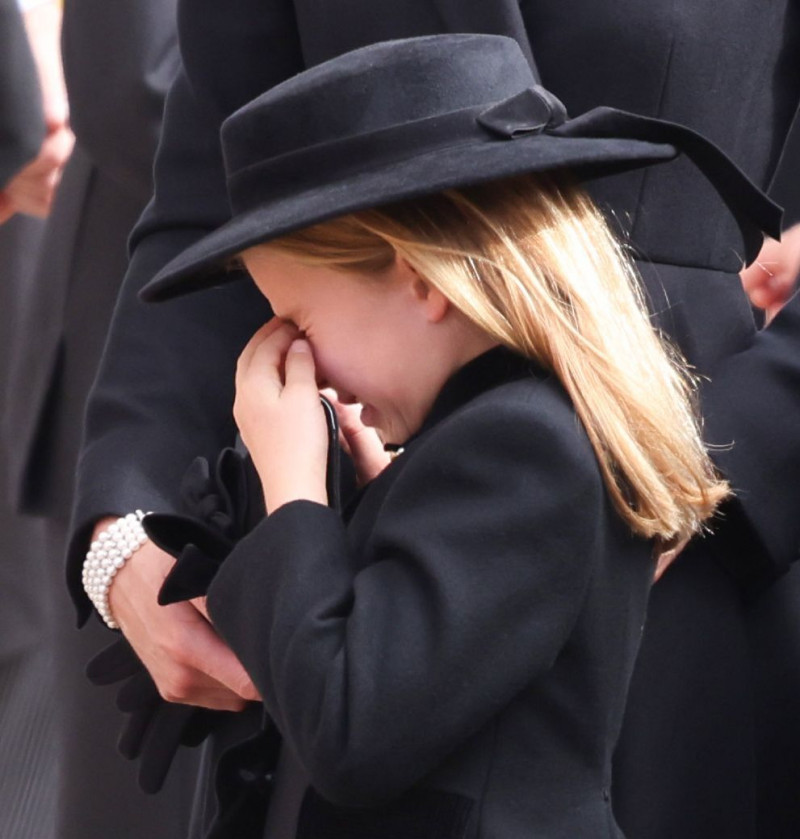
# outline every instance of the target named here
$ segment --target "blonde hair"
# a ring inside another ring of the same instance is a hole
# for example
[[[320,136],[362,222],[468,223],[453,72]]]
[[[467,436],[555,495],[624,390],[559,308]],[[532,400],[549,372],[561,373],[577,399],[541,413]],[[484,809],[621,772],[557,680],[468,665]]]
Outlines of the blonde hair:
[[[555,372],[568,393],[591,441],[613,504],[635,532],[670,544],[695,534],[730,490],[716,475],[701,439],[693,403],[695,387],[681,358],[652,328],[633,267],[597,208],[583,191],[563,177],[531,175],[442,193],[381,208],[358,212],[291,234],[268,244],[305,262],[378,275],[400,256],[479,328],[496,340]]]

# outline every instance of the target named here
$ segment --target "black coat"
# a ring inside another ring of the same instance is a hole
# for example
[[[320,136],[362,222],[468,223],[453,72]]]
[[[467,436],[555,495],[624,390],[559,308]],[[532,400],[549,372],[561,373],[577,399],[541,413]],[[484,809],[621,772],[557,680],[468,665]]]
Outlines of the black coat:
[[[51,834],[55,807],[52,792],[55,781],[52,692],[52,667],[47,646],[47,611],[43,593],[42,530],[40,522],[20,520],[4,493],[0,498],[0,530],[3,534],[0,556],[0,749],[4,756],[0,771],[0,834],[27,839]],[[16,0],[0,0],[0,188],[38,153],[45,134],[37,72]],[[12,395],[8,391],[8,361],[15,330],[15,308],[26,287],[42,224],[40,219],[18,215],[0,227],[0,405],[4,413]],[[6,485],[7,456],[0,446],[0,485]]]
[[[783,839],[793,839],[800,823],[800,804],[796,792],[800,784],[800,765],[796,757],[800,751],[800,721],[795,711],[800,701],[800,625],[800,566],[796,563],[788,573],[755,602],[749,614],[749,625],[754,660],[757,745],[761,754],[758,782],[759,804],[759,828],[761,835]],[[788,393],[800,391],[800,380],[792,353],[793,338],[800,332],[800,298],[796,297],[767,331],[757,338],[757,347],[749,358],[730,359],[721,377],[739,383],[745,375],[748,397],[743,405],[720,405],[716,413],[726,425],[748,411],[751,427],[767,405],[769,427],[776,430],[776,439],[786,437],[781,423],[796,429],[798,422],[796,406],[787,399]],[[800,222],[800,125],[795,124],[772,189],[772,196],[786,207],[784,228]],[[776,444],[761,464],[766,486],[779,486],[796,481],[800,471],[800,458],[795,450]],[[769,515],[782,512],[782,506],[776,511],[770,509]]]
[[[99,0],[65,0],[61,47],[76,146],[66,168],[41,240],[38,263],[22,277],[13,277],[18,292],[1,312],[14,326],[3,334],[3,367],[9,366],[8,400],[3,406],[3,480],[8,475],[12,487],[3,496],[47,518],[48,543],[32,542],[28,549],[4,560],[4,574],[15,577],[13,586],[4,587],[4,598],[20,587],[19,606],[36,599],[47,616],[48,681],[41,680],[35,689],[48,695],[48,708],[57,725],[48,761],[54,772],[47,794],[56,812],[54,831],[62,839],[105,839],[109,837],[172,837],[186,832],[194,779],[193,755],[175,772],[168,793],[161,800],[146,796],[136,787],[136,766],[123,761],[116,750],[120,719],[111,694],[96,690],[84,677],[85,663],[105,644],[108,634],[99,625],[84,633],[71,632],[72,608],[63,591],[62,559],[86,397],[97,368],[113,306],[127,263],[127,238],[152,189],[152,163],[160,128],[164,98],[177,64],[174,0],[135,0],[107,3]],[[10,725],[25,725],[23,716],[8,720]],[[37,255],[32,242],[27,242],[28,256]],[[42,581],[31,571],[36,562]],[[35,737],[46,736],[40,724]]]
[[[351,839],[500,837],[620,837],[610,805],[611,758],[621,723],[626,691],[641,633],[653,570],[652,545],[633,536],[611,505],[592,447],[558,381],[505,349],[494,349],[467,364],[448,381],[423,425],[394,462],[362,494],[346,526],[333,510],[307,501],[287,504],[257,526],[229,555],[210,590],[208,603],[214,622],[253,676],[285,743],[266,835],[272,839],[339,836]]]
[[[375,40],[444,31],[485,31],[515,35],[534,58],[543,82],[576,114],[601,103],[682,122],[705,133],[731,155],[759,186],[768,186],[800,98],[798,10],[792,0],[755,4],[742,0],[626,0],[608,5],[578,0],[496,0],[408,0],[402,3],[316,0],[241,0],[223,5],[209,0],[183,0],[181,27],[183,66],[168,98],[165,128],[156,168],[156,195],[134,234],[132,260],[99,379],[87,415],[87,443],[82,456],[70,568],[71,587],[81,615],[89,613],[77,574],[90,525],[101,515],[141,508],[168,510],[178,506],[177,487],[187,465],[198,453],[210,458],[235,434],[230,412],[235,358],[251,333],[270,313],[253,288],[243,283],[153,307],[137,303],[136,292],[168,258],[229,217],[217,135],[222,119],[249,99],[293,73],[343,51]],[[790,555],[753,554],[753,539],[743,548],[714,554],[704,542],[685,555],[656,587],[615,768],[616,799],[620,823],[636,839],[731,837],[753,837],[755,776],[748,650],[742,619],[741,588],[754,564],[761,579],[785,567]],[[720,201],[687,162],[680,160],[653,170],[596,182],[592,192],[627,227],[644,257],[642,271],[657,318],[703,374],[752,343],[756,329],[737,275],[742,244]],[[753,475],[731,474],[735,486],[746,487]],[[750,533],[764,524],[738,516]],[[780,500],[798,489],[795,485],[772,492]],[[790,363],[800,364],[800,352],[789,350]]]
[[[0,0],[0,190],[19,169],[37,155],[45,134],[45,129],[36,69],[16,0]],[[0,228],[0,398],[1,414],[5,414],[13,397],[9,382],[9,365],[18,326],[17,302],[24,297],[30,272],[33,268],[42,222],[31,217],[18,215]],[[21,649],[38,641],[43,618],[37,605],[36,591],[38,584],[31,585],[24,548],[26,539],[37,545],[36,536],[24,534],[26,529],[21,526],[19,539],[9,535],[0,564],[0,590],[3,600],[0,623],[0,659],[10,658]],[[13,505],[5,500],[1,503],[4,533],[10,533]],[[6,486],[7,460],[5,444],[0,449],[0,486]]]

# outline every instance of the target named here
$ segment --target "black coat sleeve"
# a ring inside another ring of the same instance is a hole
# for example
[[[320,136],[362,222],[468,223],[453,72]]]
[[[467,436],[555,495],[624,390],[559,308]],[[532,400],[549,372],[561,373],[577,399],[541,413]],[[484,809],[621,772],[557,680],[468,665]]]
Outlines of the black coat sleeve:
[[[770,196],[785,209],[784,224],[784,230],[791,226],[800,222],[800,107],[795,117],[770,188]]]
[[[22,20],[15,0],[0,0],[0,190],[9,179],[37,154],[45,135],[45,129],[37,73]]]
[[[378,804],[405,791],[486,723],[533,680],[552,666],[577,621],[608,515],[604,492],[592,451],[570,413],[566,421],[533,420],[529,403],[510,406],[482,405],[452,418],[406,454],[377,480],[392,481],[361,551],[352,550],[351,535],[332,510],[310,502],[296,501],[281,507],[235,548],[210,589],[208,604],[215,625],[243,662],[263,694],[266,707],[312,777],[312,783],[328,800],[347,806]]]
[[[703,389],[703,405],[708,439],[718,446],[713,456],[738,495],[729,506],[728,522],[721,522],[717,538],[720,555],[733,562],[749,552],[749,560],[733,570],[736,575],[756,578],[758,590],[788,568],[789,564],[800,557],[800,297],[796,293],[770,325],[756,334],[751,347],[723,361]],[[785,208],[784,229],[800,221],[800,111],[795,117],[770,188],[770,195]]]
[[[741,538],[752,538],[750,567],[765,569],[767,580],[784,570],[800,554],[800,295],[795,294],[767,328],[759,332],[749,348],[724,360],[704,388],[703,403],[707,440],[719,446],[714,458],[738,495],[730,518],[743,515],[749,530],[734,529],[730,534],[724,523],[713,541],[722,540],[719,548],[733,556],[742,553],[741,544],[732,543]]]
[[[69,587],[82,619],[91,611],[80,584],[80,567],[92,524],[102,516],[137,509],[174,511],[181,475],[198,454],[210,458],[233,439],[232,401],[235,360],[249,337],[270,315],[268,306],[250,283],[233,283],[225,288],[154,306],[139,303],[137,292],[170,258],[230,217],[219,140],[219,126],[226,115],[256,94],[300,69],[291,3],[275,2],[267,15],[262,0],[238,0],[235,4],[195,0],[178,4],[182,62],[167,96],[162,137],[155,163],[155,194],[132,235],[132,258],[117,304],[101,366],[87,408],[84,443],[79,466],[67,573]]]

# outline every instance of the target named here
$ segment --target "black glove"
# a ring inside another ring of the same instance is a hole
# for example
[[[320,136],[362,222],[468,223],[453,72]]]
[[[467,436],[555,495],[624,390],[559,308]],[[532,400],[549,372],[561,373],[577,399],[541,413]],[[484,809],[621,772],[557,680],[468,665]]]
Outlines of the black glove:
[[[128,716],[118,740],[118,750],[128,760],[140,759],[138,782],[141,790],[154,794],[161,789],[179,746],[195,747],[201,743],[229,712],[216,711],[180,704],[166,702],[159,694],[154,682],[126,640],[121,638],[89,662],[86,672],[90,680],[97,685],[107,685],[122,681],[116,700],[117,707]]]

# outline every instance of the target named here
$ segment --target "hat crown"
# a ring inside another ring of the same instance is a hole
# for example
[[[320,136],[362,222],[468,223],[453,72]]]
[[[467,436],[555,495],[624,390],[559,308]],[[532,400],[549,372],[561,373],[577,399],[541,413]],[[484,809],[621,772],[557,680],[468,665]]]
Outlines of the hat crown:
[[[535,84],[536,79],[516,40],[501,36],[473,35],[441,35],[375,44],[327,61],[282,83],[253,100],[226,120],[222,130],[222,142],[228,175],[260,162],[319,144],[375,132],[469,108],[491,105]]]

